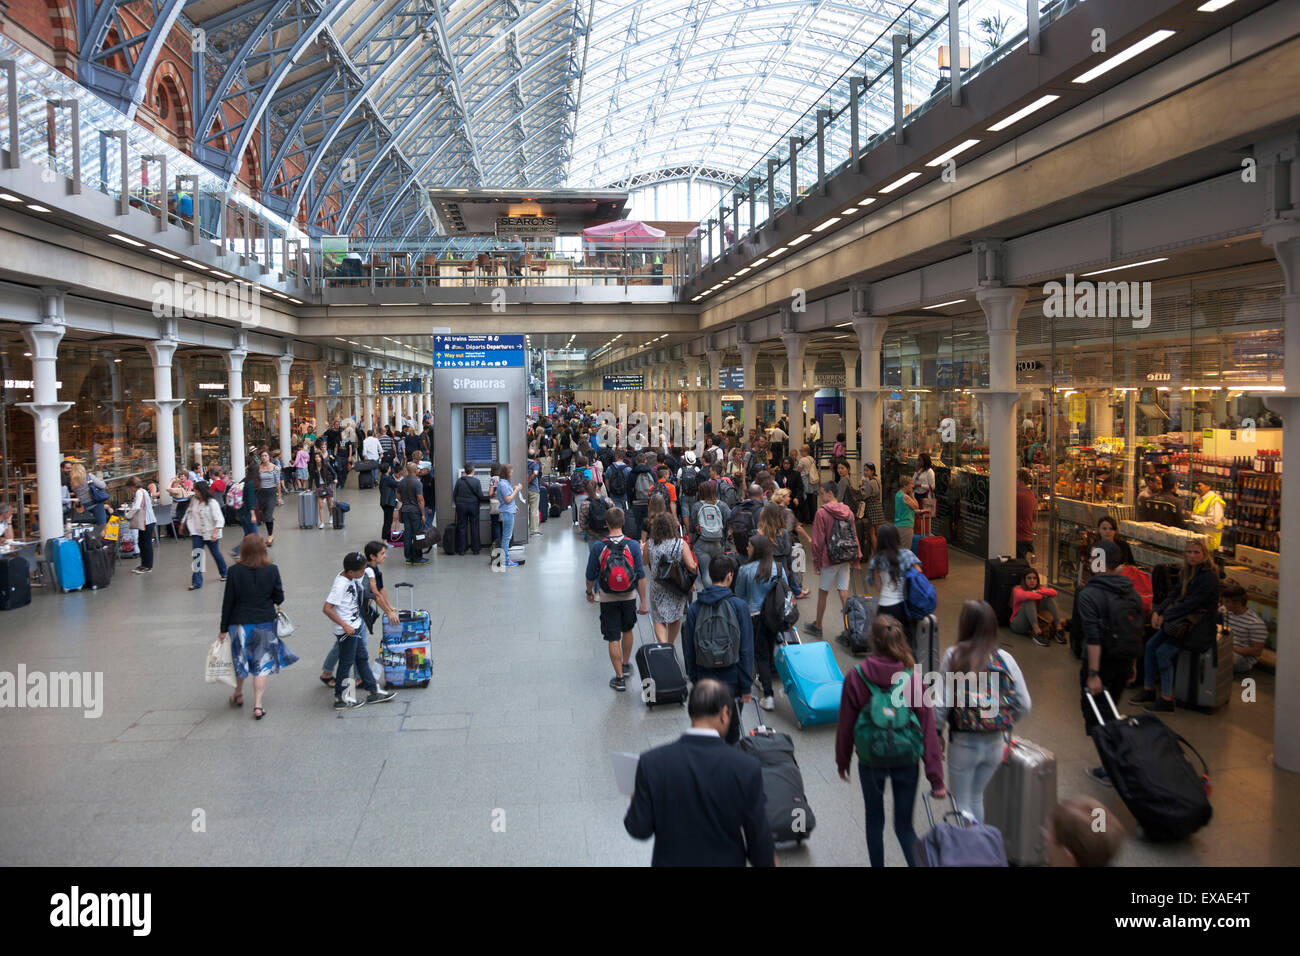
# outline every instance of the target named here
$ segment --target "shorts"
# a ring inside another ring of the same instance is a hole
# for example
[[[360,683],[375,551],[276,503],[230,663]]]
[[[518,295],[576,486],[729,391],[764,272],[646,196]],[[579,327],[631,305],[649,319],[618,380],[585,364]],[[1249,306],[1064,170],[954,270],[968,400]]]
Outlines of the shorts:
[[[616,642],[621,640],[624,634],[635,629],[637,621],[636,598],[605,602],[600,603],[600,623],[602,638],[608,642]]]
[[[295,474],[297,479],[304,481],[308,480],[308,469],[305,467],[300,467],[295,469]]]
[[[849,562],[823,567],[819,573],[819,590],[828,592],[832,590],[848,591],[850,587],[850,576],[851,566]]]

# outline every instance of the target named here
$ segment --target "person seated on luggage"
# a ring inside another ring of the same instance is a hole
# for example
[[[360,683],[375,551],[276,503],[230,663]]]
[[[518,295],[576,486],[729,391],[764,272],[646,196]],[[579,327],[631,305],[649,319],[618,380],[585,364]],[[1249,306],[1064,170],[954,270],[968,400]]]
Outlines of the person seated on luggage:
[[[1022,635],[1031,635],[1035,644],[1046,648],[1054,637],[1058,643],[1066,643],[1067,637],[1064,631],[1058,627],[1060,616],[1054,600],[1058,592],[1053,588],[1040,584],[1039,573],[1032,568],[1023,575],[1021,582],[1012,591],[1012,611],[1010,627],[1013,632]]]
[[[1203,542],[1198,539],[1188,541],[1184,549],[1184,562],[1179,575],[1179,587],[1154,607],[1150,625],[1159,629],[1146,643],[1144,662],[1144,689],[1130,700],[1135,703],[1146,703],[1148,711],[1171,712],[1175,709],[1173,681],[1177,657],[1184,649],[1197,653],[1213,647],[1217,631],[1217,614],[1220,590],[1219,578]],[[1158,674],[1160,685],[1159,697],[1154,687]]]
[[[942,748],[944,727],[948,730],[950,745],[948,755],[949,782],[957,809],[983,824],[985,818],[984,791],[1002,761],[1005,747],[1004,734],[1010,733],[1015,724],[1029,715],[1032,703],[1025,679],[1014,657],[1000,646],[996,613],[987,602],[966,600],[958,619],[958,641],[944,655],[939,672],[957,677],[943,682],[943,702],[935,714]]]
[[[886,781],[892,784],[895,832],[908,866],[915,866],[914,849],[917,837],[912,822],[919,781],[919,767],[922,762],[935,799],[946,798],[943,773],[942,751],[936,729],[934,709],[926,704],[921,675],[915,673],[904,689],[905,705],[914,713],[917,723],[910,726],[911,735],[918,736],[921,753],[917,761],[898,766],[898,758],[878,766],[862,760],[863,750],[871,751],[871,739],[859,741],[856,731],[859,716],[868,709],[867,725],[871,725],[869,708],[878,694],[892,695],[896,686],[895,675],[917,665],[900,623],[889,614],[878,613],[870,631],[868,656],[845,675],[838,721],[835,748],[837,768],[842,781],[849,782],[852,753],[859,742],[859,776],[866,812],[866,839],[871,867],[885,866],[883,835],[885,821],[884,794]],[[904,736],[895,730],[891,736]]]
[[[688,679],[694,683],[710,679],[720,681],[734,698],[739,698],[741,705],[752,700],[751,689],[754,681],[755,651],[753,628],[748,603],[734,594],[732,588],[737,572],[737,564],[729,554],[718,554],[711,559],[709,565],[710,585],[702,589],[688,608],[682,628],[682,652]],[[734,663],[717,666],[706,663],[710,659],[696,643],[706,630],[712,644],[726,644],[725,652],[718,655],[717,659],[729,660],[734,658]],[[732,724],[726,730],[725,738],[728,743],[737,743],[740,735],[739,723],[734,714]]]
[[[1076,797],[1060,801],[1049,816],[1045,828],[1049,865],[1055,867],[1106,867],[1117,856],[1125,840],[1125,829],[1115,814],[1101,802],[1089,797]],[[1100,827],[1097,821],[1105,821]]]
[[[1131,580],[1118,572],[1122,559],[1120,549],[1114,542],[1102,540],[1095,545],[1103,564],[1076,593],[1072,626],[1079,628],[1084,649],[1080,670],[1081,702],[1085,733],[1090,734],[1097,721],[1089,695],[1098,699],[1105,690],[1118,703],[1133,670],[1136,657],[1140,653],[1143,609],[1142,601]],[[1137,633],[1126,636],[1127,647],[1119,638],[1125,637],[1117,628],[1117,623],[1128,619],[1133,611],[1138,615]],[[1085,772],[1100,785],[1112,786],[1103,766],[1095,766]],[[1098,711],[1105,705],[1104,700],[1096,700]]]
[[[608,513],[608,509],[616,506],[614,501],[600,492],[594,481],[588,481],[585,485],[585,498],[579,510],[579,526],[584,535],[584,539],[588,537],[602,537],[608,533],[608,527],[603,518]],[[597,517],[603,520],[593,522],[591,513],[593,505],[597,503]]]
[[[1113,541],[1120,549],[1122,564],[1133,565],[1135,562],[1131,547],[1128,542],[1119,536],[1118,529],[1118,521],[1110,515],[1106,515],[1099,519],[1097,526],[1098,537],[1102,540]]]
[[[585,576],[587,602],[600,605],[600,627],[615,674],[608,686],[621,693],[626,690],[626,678],[632,674],[631,661],[637,614],[649,613],[644,567],[640,545],[623,535],[624,515],[621,509],[613,508],[607,512],[608,535],[592,543],[589,550]],[[620,591],[605,588],[606,578],[613,580],[615,571],[630,574],[630,581],[623,582],[627,589]],[[630,571],[623,564],[631,564]]]
[[[772,540],[760,532],[750,536],[748,543],[748,560],[739,570],[735,583],[735,595],[747,602],[754,638],[756,668],[763,695],[758,706],[765,710],[774,710],[772,668],[775,649],[781,641],[781,635],[768,629],[764,624],[762,611],[763,603],[778,579],[789,589],[793,589],[793,583],[783,563],[775,559]]]
[[[636,840],[655,839],[651,866],[744,866],[747,861],[755,867],[777,866],[760,765],[756,757],[723,743],[738,723],[731,686],[715,679],[702,679],[692,688],[687,708],[692,727],[676,741],[642,753],[636,768],[634,794],[624,820],[625,829]]]
[[[1266,646],[1268,636],[1267,625],[1257,612],[1248,606],[1248,593],[1240,585],[1228,584],[1222,588],[1221,596],[1224,612],[1224,622],[1229,629],[1233,642],[1233,674],[1244,674],[1252,670],[1258,662]]]

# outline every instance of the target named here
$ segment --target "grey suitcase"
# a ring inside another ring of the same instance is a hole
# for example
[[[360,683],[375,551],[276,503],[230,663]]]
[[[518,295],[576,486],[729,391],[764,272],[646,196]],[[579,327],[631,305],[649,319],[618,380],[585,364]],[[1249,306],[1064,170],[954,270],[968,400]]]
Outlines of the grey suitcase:
[[[312,492],[301,492],[298,496],[298,519],[300,528],[310,528],[317,524],[318,520],[317,503],[317,496]]]
[[[984,792],[985,823],[1001,830],[1008,859],[1013,866],[1048,865],[1047,845],[1043,830],[1057,802],[1057,762],[1052,752],[1013,735],[1003,762],[995,772]]]
[[[915,644],[914,650],[917,666],[922,673],[936,673],[939,668],[939,629],[936,615],[932,614],[914,622]]]
[[[1233,668],[1233,641],[1228,627],[1219,626],[1217,646],[1203,652],[1182,651],[1176,660],[1174,683],[1175,700],[1182,705],[1208,711],[1216,710],[1228,703],[1234,679]]]

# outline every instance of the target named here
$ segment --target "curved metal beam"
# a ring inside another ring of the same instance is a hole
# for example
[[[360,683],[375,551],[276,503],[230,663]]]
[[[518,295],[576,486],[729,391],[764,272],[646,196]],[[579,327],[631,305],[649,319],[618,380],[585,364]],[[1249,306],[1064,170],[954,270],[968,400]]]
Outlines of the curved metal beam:
[[[78,80],[102,96],[133,120],[148,90],[148,82],[168,35],[182,12],[186,0],[152,0],[153,16],[148,33],[127,37],[118,15],[121,8],[130,4],[132,0],[77,0],[77,20],[79,28]],[[131,66],[129,75],[105,66],[105,61],[120,52]],[[119,42],[111,48],[106,47],[109,31],[115,28],[118,32]]]

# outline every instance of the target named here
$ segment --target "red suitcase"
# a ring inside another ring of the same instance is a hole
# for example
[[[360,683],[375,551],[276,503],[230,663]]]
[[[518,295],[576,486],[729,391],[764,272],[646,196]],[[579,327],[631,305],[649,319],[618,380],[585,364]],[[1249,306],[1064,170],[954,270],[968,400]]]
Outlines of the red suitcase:
[[[949,566],[947,540],[942,537],[932,535],[916,540],[916,553],[921,562],[922,570],[926,577],[933,580],[948,576]]]

